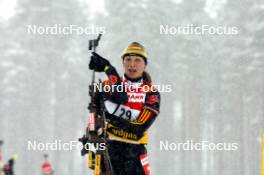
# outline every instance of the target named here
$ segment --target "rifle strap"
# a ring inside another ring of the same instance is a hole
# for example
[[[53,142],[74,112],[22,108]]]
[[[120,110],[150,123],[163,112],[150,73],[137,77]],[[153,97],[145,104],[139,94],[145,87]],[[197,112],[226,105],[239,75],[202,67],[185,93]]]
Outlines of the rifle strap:
[[[101,155],[100,154],[96,154],[95,157],[95,166],[94,175],[100,175],[101,173]]]
[[[94,165],[95,163],[94,160],[95,162],[95,157],[93,152],[91,151],[89,151],[88,154],[88,168],[93,169],[94,169]]]

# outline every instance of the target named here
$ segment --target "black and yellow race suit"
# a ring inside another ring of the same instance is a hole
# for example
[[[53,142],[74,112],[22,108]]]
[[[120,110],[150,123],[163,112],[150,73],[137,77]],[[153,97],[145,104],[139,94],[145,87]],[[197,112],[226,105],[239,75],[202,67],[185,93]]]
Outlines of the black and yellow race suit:
[[[107,128],[107,134],[110,140],[108,143],[108,149],[113,169],[115,175],[146,175],[150,174],[149,164],[148,163],[147,152],[145,146],[148,142],[148,135],[147,130],[153,123],[159,114],[160,102],[160,93],[149,83],[148,83],[141,77],[135,80],[130,79],[125,75],[120,78],[114,67],[110,67],[106,72],[108,79],[103,84],[112,88],[108,95],[110,96],[104,102],[106,110],[106,117],[108,121]]]

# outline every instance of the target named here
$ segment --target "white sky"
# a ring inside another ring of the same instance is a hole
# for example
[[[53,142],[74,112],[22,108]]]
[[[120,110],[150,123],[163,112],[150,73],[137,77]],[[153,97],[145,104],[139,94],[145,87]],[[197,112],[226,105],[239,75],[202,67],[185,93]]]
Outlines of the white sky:
[[[89,10],[89,14],[91,18],[94,18],[97,14],[108,15],[108,14],[105,8],[105,0],[80,0],[80,2],[86,4]]]
[[[86,5],[89,12],[90,17],[94,18],[97,14],[108,15],[108,14],[105,8],[105,1],[103,0],[80,0],[80,2],[85,4]],[[16,12],[15,13],[15,8],[17,1],[18,0],[0,0],[0,20],[6,20],[13,16]]]
[[[208,13],[209,16],[214,19],[215,18],[217,18],[219,10],[221,10],[221,8],[228,2],[225,0],[206,0],[206,2],[204,10],[207,14]]]
[[[16,0],[0,0],[0,19],[2,20],[6,20],[13,16],[15,13]]]

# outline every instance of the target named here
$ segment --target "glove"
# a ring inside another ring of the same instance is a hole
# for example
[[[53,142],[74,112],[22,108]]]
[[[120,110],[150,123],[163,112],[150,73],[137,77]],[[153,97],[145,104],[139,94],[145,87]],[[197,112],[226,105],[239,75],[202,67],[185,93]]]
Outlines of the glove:
[[[103,72],[106,67],[106,66],[110,66],[110,62],[106,59],[97,54],[98,53],[92,52],[91,60],[89,64],[89,69],[94,70],[97,72]]]

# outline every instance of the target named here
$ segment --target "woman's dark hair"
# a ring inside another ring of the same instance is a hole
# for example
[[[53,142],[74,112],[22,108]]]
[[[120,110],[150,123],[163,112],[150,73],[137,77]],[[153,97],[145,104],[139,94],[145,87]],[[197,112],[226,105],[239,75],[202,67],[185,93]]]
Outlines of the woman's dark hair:
[[[145,71],[143,73],[143,79],[144,83],[152,84],[150,83],[152,83],[152,79],[149,73]]]

